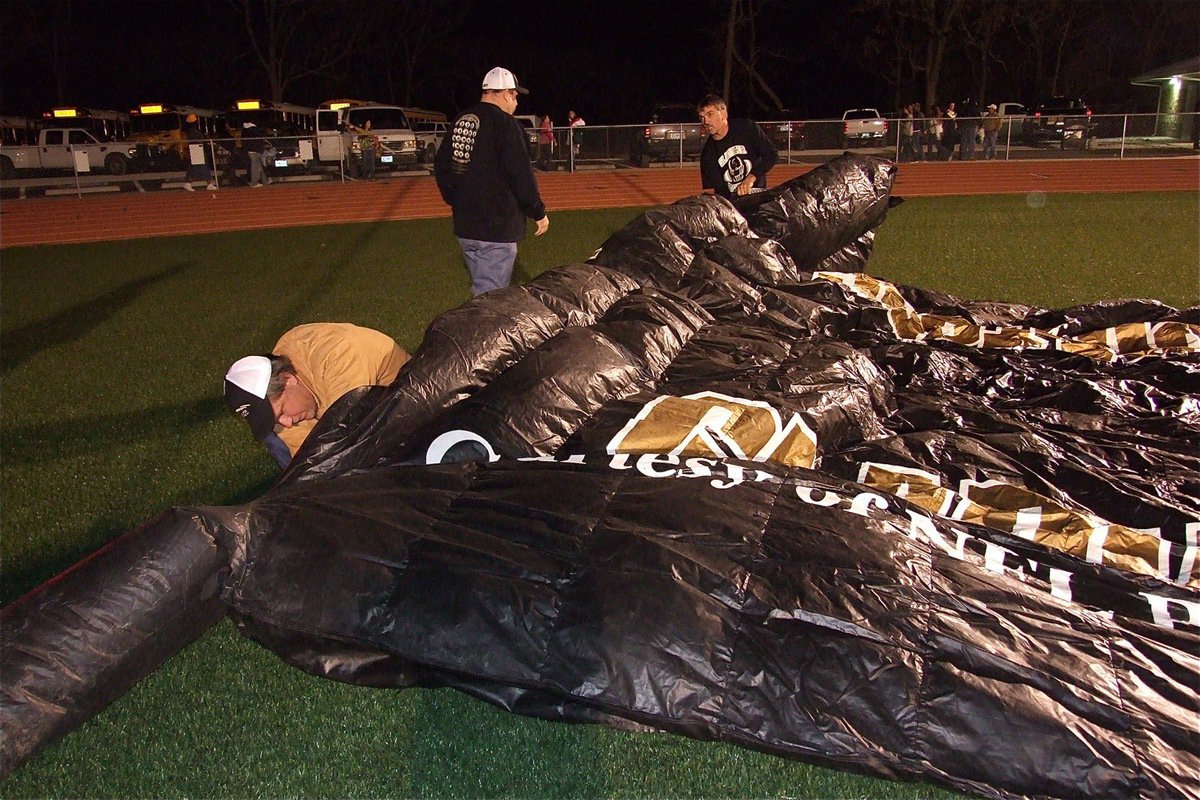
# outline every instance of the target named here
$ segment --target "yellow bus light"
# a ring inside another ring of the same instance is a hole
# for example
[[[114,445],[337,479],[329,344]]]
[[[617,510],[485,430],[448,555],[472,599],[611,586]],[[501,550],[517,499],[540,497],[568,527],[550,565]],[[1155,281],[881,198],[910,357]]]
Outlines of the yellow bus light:
[[[140,113],[144,114],[159,113],[163,113],[163,107],[160,105],[144,105],[140,106]]]
[[[261,107],[259,101],[255,100],[247,100],[243,101],[238,101],[237,106],[237,110],[256,110]]]
[[[53,112],[55,118],[62,118],[78,116],[76,110],[72,108],[56,108]]]
[[[330,110],[340,110],[349,107],[351,103],[345,102],[335,102],[329,104]]]

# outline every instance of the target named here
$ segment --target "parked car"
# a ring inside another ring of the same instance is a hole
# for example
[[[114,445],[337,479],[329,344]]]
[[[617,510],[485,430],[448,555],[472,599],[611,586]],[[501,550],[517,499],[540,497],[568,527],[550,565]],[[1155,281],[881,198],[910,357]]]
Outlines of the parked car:
[[[802,114],[792,109],[780,109],[769,114],[769,121],[759,123],[764,132],[778,150],[804,150],[806,145],[805,132],[805,125]]]
[[[1001,141],[1007,141],[1011,139],[1014,142],[1020,141],[1023,133],[1024,123],[1029,113],[1023,104],[1013,101],[997,102],[997,113],[1003,121],[999,137]]]
[[[1037,106],[1033,113],[1026,117],[1021,138],[1026,145],[1035,146],[1057,143],[1064,149],[1071,146],[1086,148],[1092,146],[1098,125],[1092,118],[1092,110],[1081,98],[1058,96],[1050,98]]]
[[[525,130],[526,136],[526,141],[530,154],[531,159],[536,157],[538,144],[540,118],[536,115],[514,115],[515,119],[520,123]]]
[[[846,110],[842,115],[843,124],[842,145],[843,149],[850,147],[854,143],[869,143],[882,144],[889,128],[889,123],[875,108],[862,108]]]
[[[446,113],[417,108],[405,108],[404,110],[417,140],[418,152],[418,162],[422,164],[432,164],[438,149],[449,128],[449,120]]]
[[[693,104],[672,103],[657,105],[653,110],[648,123],[644,128],[635,132],[630,151],[630,163],[635,166],[646,167],[652,161],[666,161],[699,158],[704,140],[703,127],[699,122],[697,110]]]

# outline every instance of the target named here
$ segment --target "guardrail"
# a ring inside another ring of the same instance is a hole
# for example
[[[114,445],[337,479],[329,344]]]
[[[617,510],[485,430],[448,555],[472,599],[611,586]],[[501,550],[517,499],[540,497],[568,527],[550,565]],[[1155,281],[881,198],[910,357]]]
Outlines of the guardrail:
[[[1121,158],[1194,155],[1200,150],[1200,115],[1192,112],[1175,114],[1129,114],[1068,117],[1059,125],[1048,127],[1032,117],[1006,118],[997,136],[995,159]],[[656,143],[652,158],[646,159],[646,124],[611,126],[585,126],[553,129],[554,143],[548,147],[531,138],[529,145],[531,162],[541,170],[655,169],[695,165],[700,151],[696,125],[654,126],[678,135]],[[127,191],[180,190],[188,184],[202,185],[205,181],[189,181],[184,157],[163,151],[161,160],[148,152],[144,163],[133,163],[128,174],[107,175],[88,172],[86,159],[72,159],[76,166],[71,175],[17,177],[0,180],[0,194],[11,199],[45,195]],[[916,159],[917,138],[910,149],[899,118],[891,117],[884,139],[864,145],[845,141],[842,120],[761,121],[779,149],[781,163],[821,163],[850,148],[903,162]],[[283,182],[360,180],[361,166],[358,154],[325,163],[316,161],[313,137],[271,137],[277,153],[263,163],[266,176]],[[213,139],[192,143],[191,159],[207,166],[218,189],[245,184],[249,169],[248,154],[236,139]],[[376,178],[398,178],[430,175],[432,168],[427,159],[419,157],[416,163],[376,163]],[[920,160],[962,160],[961,141],[956,140],[953,155],[920,136]],[[983,140],[978,138],[971,158],[982,159]],[[923,130],[925,119],[914,119],[914,130]]]

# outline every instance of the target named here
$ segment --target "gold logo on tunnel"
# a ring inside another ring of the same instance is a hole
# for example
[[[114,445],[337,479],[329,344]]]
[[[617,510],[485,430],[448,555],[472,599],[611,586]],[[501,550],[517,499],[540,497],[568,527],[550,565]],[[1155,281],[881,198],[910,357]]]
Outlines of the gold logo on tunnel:
[[[742,459],[811,468],[816,460],[817,442],[815,433],[798,413],[784,423],[778,410],[764,402],[737,398],[714,392],[701,392],[685,396],[660,396],[647,403],[607,445],[609,455],[621,453],[658,453],[671,455]]]

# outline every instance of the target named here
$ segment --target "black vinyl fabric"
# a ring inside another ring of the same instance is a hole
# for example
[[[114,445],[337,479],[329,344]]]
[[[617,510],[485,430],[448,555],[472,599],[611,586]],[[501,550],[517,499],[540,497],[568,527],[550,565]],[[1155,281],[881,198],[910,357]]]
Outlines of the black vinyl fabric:
[[[1145,301],[1110,302],[1058,310],[965,300],[916,287],[896,286],[862,272],[891,203],[894,164],[849,154],[770,191],[737,202],[701,196],[648,212],[611,237],[587,263],[563,265],[521,286],[488,293],[434,320],[419,350],[392,386],[359,390],[331,409],[271,492],[242,509],[200,509],[188,517],[219,553],[199,568],[244,633],[311,674],[372,686],[449,685],[516,712],[556,719],[662,729],[885,777],[918,779],[996,797],[1188,797],[1200,790],[1200,597],[1195,544],[1200,530],[1200,314]],[[73,634],[27,602],[3,620],[64,640]],[[4,721],[45,687],[15,698],[4,686]],[[75,719],[103,707],[78,691]],[[198,634],[212,620],[197,613],[188,629]]]

